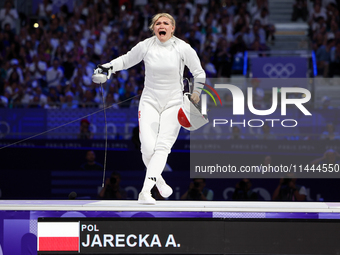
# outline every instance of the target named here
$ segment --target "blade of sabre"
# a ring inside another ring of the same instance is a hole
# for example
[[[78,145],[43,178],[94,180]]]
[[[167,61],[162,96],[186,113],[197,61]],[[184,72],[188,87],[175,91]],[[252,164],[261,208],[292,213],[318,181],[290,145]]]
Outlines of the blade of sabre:
[[[105,127],[105,146],[104,159],[103,174],[102,187],[104,187],[105,177],[106,169],[107,153],[107,145],[108,141],[107,128],[106,109],[106,106],[104,98],[104,92],[102,83],[100,83],[102,92],[102,97],[104,113]]]

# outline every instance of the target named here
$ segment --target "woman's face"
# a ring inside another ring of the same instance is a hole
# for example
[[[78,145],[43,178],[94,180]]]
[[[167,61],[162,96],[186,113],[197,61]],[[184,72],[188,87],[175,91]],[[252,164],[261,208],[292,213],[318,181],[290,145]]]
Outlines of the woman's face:
[[[155,23],[153,28],[154,32],[157,37],[161,42],[165,42],[170,39],[175,28],[172,24],[170,19],[165,17],[160,17]]]

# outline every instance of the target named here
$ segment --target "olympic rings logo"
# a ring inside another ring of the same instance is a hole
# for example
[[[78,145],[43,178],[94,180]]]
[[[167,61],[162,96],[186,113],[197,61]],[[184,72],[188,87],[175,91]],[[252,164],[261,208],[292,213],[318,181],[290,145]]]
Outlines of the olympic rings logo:
[[[286,64],[286,65],[279,63],[275,64],[275,65],[268,63],[263,66],[263,72],[270,78],[288,78],[294,73],[296,69],[294,64],[290,63]]]
[[[4,121],[0,121],[0,138],[4,138],[6,135],[10,133],[10,127],[8,123]]]

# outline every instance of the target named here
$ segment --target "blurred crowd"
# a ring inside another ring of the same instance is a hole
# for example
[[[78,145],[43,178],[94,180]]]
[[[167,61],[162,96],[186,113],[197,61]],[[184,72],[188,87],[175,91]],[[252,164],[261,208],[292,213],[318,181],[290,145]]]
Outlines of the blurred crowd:
[[[94,108],[103,107],[103,97],[106,105],[115,109],[137,107],[144,82],[144,67],[143,62],[130,69],[121,71],[103,85],[103,94],[100,86],[93,83],[91,79],[94,70],[98,64],[107,62],[125,53],[140,41],[152,36],[148,26],[153,15],[160,12],[167,12],[173,15],[177,21],[175,35],[189,43],[197,52],[208,77],[229,77],[233,74],[243,71],[243,55],[245,51],[266,51],[274,40],[275,27],[269,23],[268,0],[238,1],[234,0],[216,1],[212,0],[150,1],[144,5],[142,0],[128,1],[90,0],[73,0],[73,9],[69,5],[63,5],[57,11],[49,0],[43,0],[37,7],[36,13],[30,17],[18,12],[12,0],[8,0],[0,10],[0,107],[13,108],[34,108],[57,109]],[[293,8],[292,21],[301,19],[310,25],[310,35],[316,55],[319,73],[323,72],[328,77],[340,72],[340,41],[338,6],[336,0],[315,0],[307,5],[307,0],[296,0]],[[262,88],[260,80],[253,78],[250,83],[253,88],[253,104],[256,109],[268,109],[271,105],[271,94]],[[264,125],[258,139],[278,139],[268,125]],[[325,96],[322,100],[321,109],[331,109],[335,107],[330,96]],[[228,139],[243,139],[242,129],[234,127]],[[226,107],[232,106],[232,95],[228,92],[223,98]],[[184,77],[190,77],[190,72],[186,69]],[[302,97],[302,94],[292,94],[291,97]],[[331,135],[332,139],[339,139],[339,135]],[[85,134],[84,137],[91,138],[91,134]]]
[[[255,0],[251,6],[245,1],[228,0],[222,1],[198,1],[187,0],[175,1],[162,1],[154,0],[142,5],[137,1],[81,0],[73,0],[73,9],[68,5],[61,6],[57,12],[53,12],[53,6],[49,0],[44,0],[40,3],[34,16],[28,17],[18,12],[13,0],[7,0],[0,11],[0,107],[15,108],[62,108],[66,109],[96,107],[103,106],[101,87],[92,83],[91,78],[94,68],[100,63],[105,63],[125,53],[140,41],[151,36],[148,26],[153,15],[160,12],[167,12],[174,16],[177,24],[175,35],[189,43],[197,52],[208,77],[229,77],[238,70],[244,51],[249,50],[261,51],[269,49],[266,43],[274,41],[275,28],[268,22],[268,0]],[[125,100],[142,93],[144,78],[144,67],[142,63],[133,68],[118,73],[105,84],[103,94],[106,106],[121,107],[134,107],[138,105],[138,97],[132,100]],[[185,77],[191,77],[186,69]]]
[[[309,27],[309,33],[312,43],[312,48],[315,53],[315,56],[317,64],[317,71],[318,75],[322,75],[324,77],[332,77],[340,74],[340,32],[339,27],[340,23],[339,10],[339,4],[337,0],[314,0],[309,10],[306,0],[296,0],[297,4],[300,8],[301,17],[303,20],[308,21]]]

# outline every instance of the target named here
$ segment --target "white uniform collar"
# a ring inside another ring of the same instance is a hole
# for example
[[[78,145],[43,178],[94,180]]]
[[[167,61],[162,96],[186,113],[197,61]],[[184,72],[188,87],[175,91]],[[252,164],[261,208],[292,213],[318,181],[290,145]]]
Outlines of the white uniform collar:
[[[164,43],[160,41],[157,37],[158,36],[154,36],[156,37],[156,43],[161,46],[167,47],[171,45],[173,43],[174,39],[173,37],[172,37],[168,40],[165,42]]]

